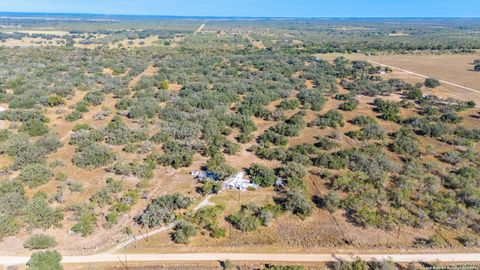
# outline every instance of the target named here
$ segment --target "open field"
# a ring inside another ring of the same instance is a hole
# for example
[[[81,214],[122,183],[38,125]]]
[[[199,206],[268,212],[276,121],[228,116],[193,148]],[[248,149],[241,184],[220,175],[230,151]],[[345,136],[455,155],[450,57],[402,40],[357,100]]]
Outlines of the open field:
[[[424,81],[424,77],[409,73],[397,69],[402,69],[430,77],[460,85],[476,91],[467,90],[450,84],[444,84],[434,90],[426,91],[426,94],[433,94],[447,98],[448,97],[466,100],[473,100],[480,105],[480,78],[478,74],[473,71],[473,60],[480,58],[480,54],[445,54],[441,55],[433,54],[391,55],[387,55],[369,56],[357,54],[340,54],[318,54],[315,56],[323,59],[332,60],[337,57],[342,56],[352,60],[359,60],[372,61],[373,64],[381,64],[397,68],[391,73],[383,76],[387,78],[400,78],[413,83]]]
[[[368,59],[404,69],[414,71],[434,78],[438,78],[447,81],[451,81],[461,85],[476,89],[480,89],[480,80],[477,74],[473,70],[473,60],[480,58],[480,53],[478,54],[467,54],[453,55],[449,54],[439,55],[395,55],[373,56],[366,58]]]

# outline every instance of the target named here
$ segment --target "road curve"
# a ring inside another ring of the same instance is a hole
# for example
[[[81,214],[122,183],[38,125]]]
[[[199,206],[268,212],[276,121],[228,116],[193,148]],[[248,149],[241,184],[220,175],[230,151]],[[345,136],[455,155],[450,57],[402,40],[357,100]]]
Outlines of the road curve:
[[[286,254],[250,253],[181,253],[177,254],[103,254],[87,256],[67,256],[63,257],[62,263],[90,263],[129,262],[154,262],[171,261],[175,262],[198,261],[220,261],[224,260],[239,261],[283,262],[321,262],[344,261],[351,261],[359,258],[367,261],[374,260],[391,260],[395,262],[480,262],[480,253],[441,253],[431,254],[427,253],[423,254],[294,254],[290,253]],[[4,256],[0,256],[0,265],[9,266],[26,264],[30,257]]]
[[[369,62],[376,65],[387,67],[394,69],[410,74],[421,77],[426,78],[430,78],[429,76],[411,71],[396,67],[380,63],[375,61],[370,60],[366,60]],[[438,80],[442,83],[457,87],[468,91],[475,92],[480,94],[480,91],[469,87],[464,86],[451,82],[443,80]]]

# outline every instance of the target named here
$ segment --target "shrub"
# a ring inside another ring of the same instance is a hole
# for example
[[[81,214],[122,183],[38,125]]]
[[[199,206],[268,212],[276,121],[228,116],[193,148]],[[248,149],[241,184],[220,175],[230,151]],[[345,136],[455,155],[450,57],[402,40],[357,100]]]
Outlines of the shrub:
[[[77,112],[84,113],[89,112],[89,107],[88,109],[89,103],[87,101],[83,100],[81,101],[76,104],[75,105],[75,111],[79,111]]]
[[[93,91],[88,93],[84,96],[83,100],[95,106],[101,105],[100,104],[103,102],[104,98],[104,94],[101,92],[97,91]]]
[[[439,80],[431,78],[427,78],[424,83],[425,86],[429,88],[435,88],[441,85]]]
[[[408,91],[406,95],[407,99],[414,100],[419,100],[423,98],[423,94],[420,88],[415,88]]]
[[[385,120],[392,121],[398,121],[400,118],[400,114],[399,116],[400,111],[398,103],[391,101],[385,101],[381,99],[377,98],[374,100],[374,104],[376,107],[376,111],[382,114],[381,118]]]
[[[379,223],[379,219],[378,214],[376,208],[373,207],[368,205],[358,205],[353,208],[354,209],[349,209],[348,215],[352,222],[356,224],[365,228],[369,226],[371,226],[376,227]]]
[[[449,112],[442,115],[441,114],[440,120],[443,122],[448,123],[452,123],[456,124],[461,122],[462,120],[462,118],[455,113],[453,112]]]
[[[49,129],[45,123],[39,120],[29,120],[22,125],[20,129],[21,132],[24,132],[28,134],[33,137],[40,136],[44,135],[48,133]]]
[[[34,110],[22,111],[24,110],[13,110],[9,109],[0,113],[0,119],[15,122],[19,121],[20,122],[26,122],[30,120],[34,120],[45,121],[46,119],[42,112]]]
[[[390,149],[394,152],[398,154],[405,154],[414,155],[418,153],[419,151],[419,143],[412,130],[407,128],[403,128],[394,134],[394,140],[392,144],[390,144]]]
[[[283,135],[278,134],[275,132],[271,130],[267,130],[265,133],[260,136],[259,135],[258,142],[261,144],[266,144],[271,143],[275,145],[287,145],[288,141],[287,137]]]
[[[82,148],[79,152],[74,155],[73,162],[76,166],[83,168],[96,168],[107,165],[113,161],[115,157],[114,152],[108,148],[104,146],[96,144],[92,144]]]
[[[468,247],[480,247],[480,237],[476,235],[463,235],[457,238],[457,239],[463,246]]]
[[[45,165],[41,164],[30,164],[21,169],[18,179],[22,182],[27,184],[30,188],[34,188],[42,185],[48,182],[53,176],[53,174]]]
[[[304,111],[299,111],[301,112],[297,113],[283,123],[280,123],[270,128],[270,130],[284,136],[292,137],[300,135],[300,131],[305,127],[305,123],[303,119],[303,117],[305,113]]]
[[[250,176],[253,182],[263,187],[267,187],[271,186],[275,184],[276,178],[274,170],[259,164],[253,164],[249,169],[248,167],[247,172]]]
[[[207,162],[206,168],[210,171],[212,172],[220,178],[218,179],[224,179],[229,176],[233,174],[235,171],[235,169],[226,163],[225,159],[223,154],[219,153],[215,153]]]
[[[83,192],[83,184],[80,182],[72,181],[68,181],[67,184],[69,191],[73,192],[77,192],[79,193]]]
[[[48,153],[50,153],[54,152],[58,149],[63,145],[58,138],[52,135],[48,135],[39,139],[35,144],[35,146],[39,148],[40,151],[43,151],[42,150]]]
[[[56,251],[46,251],[42,252],[37,252],[32,254],[31,257],[27,263],[28,269],[31,270],[63,270],[63,268],[61,264],[62,256]]]
[[[73,122],[79,120],[80,118],[81,120],[83,116],[82,113],[76,110],[72,112],[65,117],[65,120],[69,122]]]
[[[252,203],[246,205],[242,205],[240,210],[236,213],[227,216],[227,221],[231,223],[235,228],[244,232],[253,231],[262,225],[265,226],[269,225],[271,219],[278,216],[281,212],[279,208],[275,206],[270,205],[266,205],[263,207],[259,207]]]
[[[392,162],[390,160],[383,150],[381,146],[373,144],[365,146],[361,148],[356,148],[347,150],[348,160],[348,166],[350,170],[355,171],[361,171],[367,174],[371,178],[377,180],[381,180],[387,171],[388,172],[397,171],[398,169],[396,165]]]
[[[310,123],[310,126],[319,126],[322,128],[329,127],[336,128],[343,127],[344,125],[344,121],[343,117],[341,113],[335,110],[330,110],[325,114],[320,116],[315,120]]]
[[[53,226],[59,226],[63,218],[63,214],[61,209],[53,208],[50,207],[44,197],[36,195],[32,200],[25,208],[25,219],[28,224],[31,228],[37,228],[46,230]]]
[[[91,196],[90,201],[100,207],[104,207],[106,205],[110,205],[114,203],[114,200],[113,195],[120,193],[123,189],[122,182],[121,180],[116,180],[112,178],[107,178],[106,181],[106,186],[97,191]]]
[[[332,213],[336,211],[340,206],[341,200],[339,196],[334,192],[330,192],[323,198],[322,202],[322,206],[330,212]]]
[[[292,110],[298,108],[300,106],[300,102],[296,99],[291,99],[287,100],[282,100],[282,101],[278,107],[284,110]]]
[[[160,83],[160,89],[166,90],[169,89],[169,82],[166,80],[162,80]]]
[[[140,225],[145,226],[151,228],[165,224],[169,223],[175,220],[176,216],[174,212],[179,209],[185,209],[189,207],[192,203],[192,199],[188,197],[182,195],[178,193],[173,194],[161,196],[154,200],[147,207],[142,214],[136,217],[135,219]]]
[[[224,148],[225,148],[224,152],[229,155],[234,155],[240,151],[241,147],[239,144],[232,142],[228,140],[226,140],[224,144]]]
[[[303,91],[302,89],[298,95],[298,98],[302,105],[315,111],[321,111],[323,107],[327,101],[327,98],[323,96],[320,92],[312,90],[308,90],[304,89]]]
[[[210,231],[210,235],[215,238],[225,237],[226,233],[226,230],[218,226],[218,218],[225,209],[223,205],[217,205],[215,206],[210,206],[202,208],[196,211],[193,215],[189,216],[188,220],[193,223],[206,230]]]
[[[461,152],[457,150],[455,150],[451,151],[445,152],[441,154],[440,159],[442,161],[450,164],[455,165],[463,161],[465,158],[462,152]]]
[[[342,270],[360,270],[379,269],[384,269],[382,268],[370,268],[366,262],[360,259],[356,259],[356,260],[352,262],[344,261],[334,263],[335,269]]]
[[[30,249],[30,250],[37,249],[46,249],[51,248],[56,246],[57,244],[54,238],[54,237],[42,234],[35,234],[37,235],[33,235],[26,240],[24,244],[24,247]]]
[[[194,151],[185,146],[183,146],[173,141],[168,141],[163,144],[162,148],[164,151],[164,153],[158,160],[159,163],[165,166],[171,166],[175,168],[186,167],[190,166],[193,160]]]
[[[356,99],[348,99],[343,103],[339,105],[339,109],[345,111],[351,111],[355,110],[358,106],[359,105],[359,101]]]
[[[370,116],[365,116],[361,115],[363,116],[358,116],[352,119],[351,122],[353,124],[359,126],[364,126],[372,124],[377,124],[377,120],[374,118]]]
[[[377,124],[368,124],[370,125],[366,125],[359,131],[351,131],[345,134],[348,136],[359,140],[381,140],[385,138],[386,132],[384,128]]]
[[[334,148],[339,146],[339,144],[330,139],[326,137],[322,137],[318,139],[317,143],[315,143],[315,147],[316,147],[322,150],[330,150]]]
[[[108,227],[109,227],[114,224],[117,224],[118,220],[118,215],[120,214],[116,211],[112,211],[108,213],[105,217],[105,218],[108,223]]]
[[[465,127],[460,126],[455,129],[455,135],[459,136],[459,137],[475,141],[480,141],[480,129],[474,129],[470,130],[465,128]]]
[[[77,222],[71,229],[72,231],[76,233],[80,233],[83,237],[85,237],[93,233],[95,228],[96,218],[95,214],[92,209],[91,209],[87,206],[78,206],[78,207],[73,208],[75,221]]]
[[[423,238],[419,237],[415,238],[414,243],[413,243],[415,247],[421,247],[436,248],[441,247],[445,245],[445,242],[439,236],[435,235],[432,236],[427,238]]]
[[[160,106],[158,102],[153,98],[142,98],[133,103],[128,114],[128,117],[132,118],[136,118],[136,119],[145,117],[149,118],[153,118],[160,110]]]
[[[104,129],[105,138],[105,142],[112,145],[122,145],[130,143],[134,143],[146,140],[147,136],[144,131],[140,130],[130,130],[117,115],[112,120]]]
[[[296,162],[287,162],[286,165],[278,169],[278,174],[282,177],[288,180],[291,179],[300,179],[306,176],[307,173],[305,168],[303,165]]]
[[[14,235],[18,233],[20,229],[20,223],[13,217],[9,215],[0,215],[0,239],[3,239],[3,237]]]
[[[290,211],[294,214],[299,216],[304,217],[311,215],[313,211],[312,205],[310,201],[303,190],[297,188],[295,189],[291,189],[287,190],[285,199],[283,200],[282,205],[285,210]]]
[[[338,170],[342,169],[346,167],[348,162],[348,156],[345,152],[341,151],[339,152],[327,153],[323,153],[319,154],[316,158],[313,159],[313,164],[317,166],[321,166],[327,168],[327,169]]]
[[[2,181],[0,184],[0,204],[2,207],[0,210],[0,217],[4,217],[9,216],[13,217],[17,216],[22,209],[27,203],[27,199],[25,195],[25,190],[22,183],[15,181]],[[2,221],[7,225],[8,218]]]
[[[72,130],[72,131],[77,132],[83,130],[92,130],[93,128],[87,123],[79,123],[77,124],[76,124]]]
[[[238,213],[228,216],[227,219],[235,228],[244,232],[247,232],[256,230],[260,225],[260,220],[254,215],[253,211],[250,210],[244,207],[242,207],[242,208]]]
[[[422,121],[418,127],[419,128],[418,133],[421,135],[430,137],[439,138],[450,133],[452,131],[451,130],[447,124],[440,122],[431,123]]]
[[[68,175],[63,172],[60,172],[55,175],[55,180],[60,182],[67,181],[68,177]]]
[[[28,139],[28,135],[22,133],[18,133],[13,136],[6,141],[1,145],[3,151],[16,160],[13,167],[17,169],[27,164],[40,163],[45,161],[47,155],[50,151],[39,146],[34,144],[31,144]]]
[[[203,182],[201,186],[199,187],[197,191],[203,195],[212,194],[216,194],[220,192],[222,188],[222,183],[218,181],[213,181],[209,180],[204,182]]]
[[[56,96],[52,96],[48,97],[47,102],[50,107],[55,107],[60,106],[65,104],[65,101],[62,97],[58,96],[54,95]]]
[[[184,244],[189,242],[189,238],[195,236],[197,232],[196,228],[195,227],[192,223],[185,221],[179,221],[174,228],[174,233],[173,231],[172,237],[173,241],[177,243],[184,243]]]

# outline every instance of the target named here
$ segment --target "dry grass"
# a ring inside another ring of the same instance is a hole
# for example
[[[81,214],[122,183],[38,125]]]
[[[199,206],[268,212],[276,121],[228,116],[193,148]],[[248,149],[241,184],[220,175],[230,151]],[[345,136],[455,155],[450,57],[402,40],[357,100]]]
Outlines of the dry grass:
[[[262,41],[258,41],[252,40],[251,43],[255,48],[260,49],[266,49],[266,47]]]
[[[327,60],[332,60],[339,56],[343,56],[351,60],[369,60],[407,70],[474,89],[480,91],[480,80],[478,74],[472,71],[473,67],[472,63],[474,59],[480,58],[480,54],[444,54],[440,55],[428,54],[400,55],[389,55],[367,56],[359,54],[343,54],[334,53],[330,54],[316,54],[317,57]],[[462,100],[473,100],[480,105],[480,93],[470,91],[450,85],[442,84],[441,86],[432,90],[424,90],[425,94],[434,94],[444,98],[450,97]],[[424,78],[397,70],[393,70],[395,72],[383,75],[386,78],[399,78],[412,83],[423,82]]]

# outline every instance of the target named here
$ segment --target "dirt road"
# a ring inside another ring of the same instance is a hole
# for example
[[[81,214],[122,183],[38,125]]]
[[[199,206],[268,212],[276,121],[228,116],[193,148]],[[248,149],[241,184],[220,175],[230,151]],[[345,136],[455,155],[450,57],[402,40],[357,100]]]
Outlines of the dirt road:
[[[366,60],[369,62],[376,65],[387,67],[394,69],[410,74],[421,77],[425,78],[429,78],[429,76],[422,74],[421,74],[407,70],[400,68],[388,65],[383,64],[375,61],[370,60]],[[438,80],[442,83],[457,87],[462,89],[480,94],[480,90],[478,90],[468,87],[464,86],[451,82],[443,80]]]
[[[104,254],[114,253],[117,251],[141,240],[152,236],[160,233],[164,232],[173,228],[175,224],[173,222],[172,224],[168,224],[168,225],[161,228],[138,235],[135,235],[118,244],[112,248],[107,250]],[[209,201],[212,196],[213,195],[207,195],[199,204],[198,203],[192,211],[196,211],[200,209],[208,206],[213,205],[213,203]]]
[[[61,263],[99,263],[118,262],[127,260],[129,262],[152,262],[173,261],[177,262],[188,261],[221,261],[225,260],[238,261],[284,262],[320,262],[343,261],[351,261],[360,258],[364,260],[391,260],[397,262],[434,262],[438,261],[443,262],[480,262],[480,253],[457,253],[435,254],[294,254],[290,253],[286,254],[237,253],[185,253],[181,254],[103,254],[87,256],[65,256]],[[27,257],[16,257],[0,256],[0,265],[8,266],[25,264],[29,258]]]
[[[195,31],[193,34],[194,36],[198,33],[201,32],[204,27],[205,27],[206,23],[203,24],[196,30]]]

